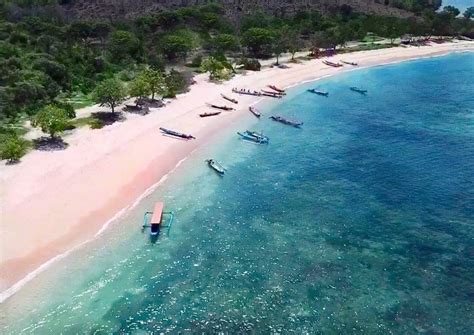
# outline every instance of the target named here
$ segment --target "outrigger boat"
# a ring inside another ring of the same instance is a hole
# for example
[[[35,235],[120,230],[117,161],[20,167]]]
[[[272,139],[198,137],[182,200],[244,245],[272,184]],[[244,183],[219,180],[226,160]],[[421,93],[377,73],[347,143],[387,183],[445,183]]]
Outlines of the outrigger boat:
[[[269,142],[269,138],[268,137],[253,131],[246,130],[244,133],[240,133],[240,132],[237,133],[242,139],[256,143],[261,144],[266,144]]]
[[[228,97],[223,94],[221,94],[222,98],[224,98],[224,99],[229,101],[235,104],[238,104],[238,101],[235,99]]]
[[[350,91],[351,90],[358,93],[363,94],[367,94],[368,91],[367,90],[356,87],[350,87]]]
[[[339,63],[335,63],[325,60],[321,61],[323,62],[323,64],[334,67],[342,67],[343,65]]]
[[[239,94],[249,95],[256,96],[260,96],[263,94],[257,91],[252,91],[244,89],[240,89],[234,88],[233,87],[232,92]]]
[[[221,114],[221,112],[210,112],[208,113],[203,113],[198,115],[202,118],[205,117],[215,116]]]
[[[215,171],[220,175],[224,175],[226,170],[221,164],[216,161],[212,159],[211,159],[206,160],[206,161],[209,167],[213,169]]]
[[[165,134],[181,138],[189,140],[190,139],[195,139],[195,137],[189,134],[186,134],[178,132],[161,127],[159,129]]]
[[[280,116],[270,116],[270,120],[271,119],[278,122],[295,127],[299,128],[302,124],[303,126],[303,122],[295,121],[296,120],[291,120],[284,118]]]
[[[276,95],[283,96],[287,94],[283,92],[278,92],[270,91],[262,89],[261,92],[264,93],[270,94],[272,95]]]
[[[264,96],[280,99],[283,97],[282,95],[277,93],[271,92],[265,91],[267,92],[262,92],[261,95]]]
[[[268,85],[269,88],[277,92],[281,93],[285,93],[285,90],[283,89],[281,89],[277,87],[274,85]]]
[[[308,89],[307,91],[315,94],[323,96],[328,97],[329,93],[324,91],[320,91],[315,89]]]
[[[157,202],[154,207],[153,212],[145,212],[143,222],[142,230],[145,230],[145,228],[150,228],[150,234],[152,237],[158,235],[160,231],[160,228],[168,228],[168,234],[171,227],[174,217],[174,212],[163,212],[164,206],[164,202]],[[170,216],[165,225],[164,223],[164,215]]]
[[[358,66],[358,63],[354,62],[347,61],[341,60],[341,64],[342,63],[354,66]]]
[[[211,104],[208,103],[207,105],[213,108],[229,111],[235,109],[232,107],[226,106],[222,106]]]
[[[262,117],[261,116],[261,113],[255,108],[250,106],[249,109],[249,110],[252,114],[258,118]]]

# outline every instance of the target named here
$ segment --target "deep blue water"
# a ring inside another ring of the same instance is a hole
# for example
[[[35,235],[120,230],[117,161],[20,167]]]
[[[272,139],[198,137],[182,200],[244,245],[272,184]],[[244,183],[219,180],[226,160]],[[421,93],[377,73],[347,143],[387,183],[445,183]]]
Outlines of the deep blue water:
[[[200,152],[178,169],[163,186],[95,242],[59,263],[4,304],[3,331],[10,334],[27,333],[218,333],[331,333],[385,334],[390,333],[473,334],[474,267],[474,53],[465,53],[357,71],[294,88],[283,102],[262,108],[266,116],[257,122],[251,115],[233,130],[222,135],[220,146]],[[168,237],[163,234],[155,245],[138,229],[142,215],[158,199],[165,199],[167,208],[175,211],[176,219]],[[261,146],[242,142],[233,131],[247,128],[264,131],[270,138],[270,144]],[[280,114],[305,122],[300,130],[267,120],[270,114]],[[207,168],[202,161],[211,155],[229,168],[223,179]],[[328,99],[305,92],[310,86],[330,91]],[[362,86],[370,92],[365,96],[350,91],[349,86]]]

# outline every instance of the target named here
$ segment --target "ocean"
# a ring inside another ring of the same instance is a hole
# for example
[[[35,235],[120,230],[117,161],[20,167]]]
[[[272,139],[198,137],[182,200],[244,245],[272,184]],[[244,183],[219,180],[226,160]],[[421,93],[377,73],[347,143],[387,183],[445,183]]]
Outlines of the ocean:
[[[177,168],[163,183],[92,242],[57,262],[1,305],[0,331],[4,334],[115,334],[218,333],[345,334],[430,333],[473,334],[474,330],[473,306],[474,294],[474,53],[458,53],[449,55],[354,71],[291,88],[284,100],[259,106],[263,114],[260,121],[250,114],[218,135],[217,143],[197,151]],[[143,214],[161,199],[175,215],[173,225],[154,242],[141,229]],[[271,139],[269,145],[257,145],[240,140],[235,133],[247,129],[262,131]],[[281,115],[304,122],[300,129],[268,120],[269,115]],[[224,177],[219,176],[207,167],[204,160],[212,157],[228,168]],[[328,98],[305,92],[309,87],[329,91]],[[368,89],[367,96],[351,91],[351,85]]]

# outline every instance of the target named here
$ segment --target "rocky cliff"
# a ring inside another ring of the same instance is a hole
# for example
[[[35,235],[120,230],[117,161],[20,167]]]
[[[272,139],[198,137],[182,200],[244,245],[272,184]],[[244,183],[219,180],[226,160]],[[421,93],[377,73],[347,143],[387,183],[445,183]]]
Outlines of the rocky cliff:
[[[328,12],[344,5],[349,6],[356,12],[360,12],[401,17],[408,17],[414,14],[391,6],[391,0],[252,0],[218,0],[213,2],[223,4],[227,15],[231,17],[236,18],[244,14],[253,13],[257,11],[263,11],[275,15],[290,15],[295,13],[300,10],[318,10],[322,12]],[[69,4],[65,6],[70,17],[77,18],[97,18],[106,19],[131,18],[150,13],[170,9],[175,9],[181,7],[204,4],[211,2],[204,0],[68,0]]]

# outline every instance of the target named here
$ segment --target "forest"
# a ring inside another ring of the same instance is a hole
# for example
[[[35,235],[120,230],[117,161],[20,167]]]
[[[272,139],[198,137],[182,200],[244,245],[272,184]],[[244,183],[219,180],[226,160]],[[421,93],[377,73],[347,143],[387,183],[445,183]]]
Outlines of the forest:
[[[258,59],[276,57],[285,52],[295,53],[300,50],[342,48],[350,41],[360,41],[372,36],[389,39],[387,43],[376,47],[390,47],[396,39],[407,34],[415,36],[463,36],[474,38],[474,8],[469,8],[463,13],[451,5],[437,11],[422,2],[400,1],[400,7],[407,8],[409,4],[419,4],[411,9],[418,14],[408,19],[354,13],[349,6],[343,5],[332,13],[300,12],[291,17],[278,17],[257,13],[243,17],[237,24],[225,17],[222,6],[215,4],[182,8],[172,11],[158,12],[129,21],[68,21],[53,6],[37,7],[41,5],[56,4],[54,0],[15,0],[2,3],[0,9],[0,136],[2,159],[17,159],[28,150],[29,143],[21,138],[23,121],[28,120],[53,137],[68,127],[80,125],[69,122],[75,117],[74,109],[100,102],[112,109],[129,95],[145,100],[148,96],[173,97],[178,93],[185,91],[190,79],[183,67],[186,63],[189,69],[209,71],[218,77],[219,69],[226,68],[232,70],[232,63],[240,63],[251,71],[259,68]],[[93,120],[88,120],[90,127],[101,127]]]

